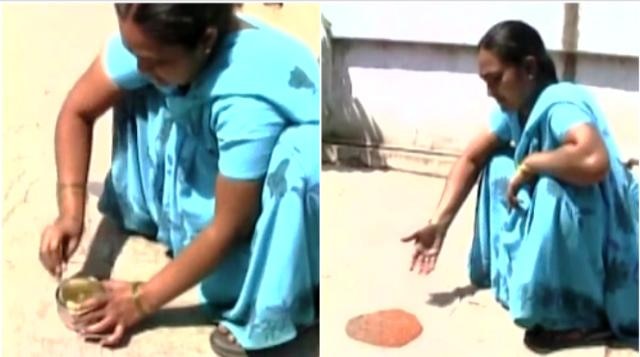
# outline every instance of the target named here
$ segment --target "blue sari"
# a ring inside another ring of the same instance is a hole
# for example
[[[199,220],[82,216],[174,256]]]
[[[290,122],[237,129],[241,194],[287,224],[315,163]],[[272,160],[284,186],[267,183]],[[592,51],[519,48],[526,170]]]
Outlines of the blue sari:
[[[559,83],[548,87],[541,93],[524,127],[519,126],[516,114],[498,111],[491,117],[491,129],[501,140],[512,145],[494,153],[483,171],[479,187],[474,238],[469,261],[470,277],[473,283],[482,287],[491,287],[497,299],[509,312],[519,326],[526,328],[540,327],[557,331],[563,330],[609,328],[619,338],[636,344],[638,339],[638,181],[623,164],[602,112],[585,89],[571,83]],[[593,125],[599,132],[607,148],[610,161],[610,172],[602,182],[581,188],[544,175],[521,187],[517,195],[521,207],[508,212],[505,190],[518,165],[531,153],[554,150],[562,145],[564,137],[571,128],[582,123]]]
[[[319,286],[319,115],[320,109],[319,66],[312,53],[298,41],[255,19],[246,17],[252,27],[227,34],[218,48],[216,56],[193,82],[186,93],[173,88],[158,85],[138,71],[135,57],[128,51],[119,35],[110,40],[103,56],[105,71],[111,80],[124,90],[123,100],[114,107],[114,130],[112,163],[99,204],[100,211],[118,222],[126,230],[155,237],[170,248],[174,255],[179,255],[214,218],[216,201],[215,182],[218,174],[234,180],[264,180],[261,201],[261,211],[251,239],[231,247],[222,261],[199,285],[200,294],[212,318],[226,326],[244,349],[261,349],[281,344],[295,338],[300,329],[315,323],[317,319],[317,290]]]

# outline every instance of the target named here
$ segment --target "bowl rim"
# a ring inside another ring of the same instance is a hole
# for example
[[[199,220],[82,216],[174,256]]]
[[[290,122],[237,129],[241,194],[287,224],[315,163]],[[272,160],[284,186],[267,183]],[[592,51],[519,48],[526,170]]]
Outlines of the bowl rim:
[[[56,288],[55,293],[55,298],[58,304],[67,310],[66,301],[62,299],[62,290],[66,284],[67,284],[71,281],[76,280],[82,280],[89,281],[93,283],[97,283],[100,287],[103,293],[104,289],[100,280],[93,276],[79,276],[69,277],[61,280]]]

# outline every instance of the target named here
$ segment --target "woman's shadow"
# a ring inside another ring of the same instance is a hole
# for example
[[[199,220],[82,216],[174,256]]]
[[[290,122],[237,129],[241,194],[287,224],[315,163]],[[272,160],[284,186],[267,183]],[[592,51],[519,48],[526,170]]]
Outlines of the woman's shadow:
[[[80,270],[72,276],[92,276],[102,280],[110,279],[116,261],[129,237],[135,234],[123,231],[110,219],[103,217],[100,222],[87,250],[87,256]],[[190,306],[163,308],[130,330],[117,348],[127,347],[131,338],[141,332],[158,328],[211,326],[213,332],[214,324],[207,314],[205,305],[200,304]],[[319,329],[317,325],[304,331],[295,340],[277,347],[254,353],[249,353],[249,356],[319,356]],[[90,183],[89,192],[94,194],[100,191],[100,187],[92,187]],[[145,237],[145,238],[155,242],[154,238]],[[167,256],[171,256],[169,251]]]
[[[450,305],[456,301],[472,296],[481,289],[471,284],[465,286],[456,288],[451,291],[446,292],[442,292],[432,293],[429,298],[427,302],[428,304],[440,307],[445,307]]]

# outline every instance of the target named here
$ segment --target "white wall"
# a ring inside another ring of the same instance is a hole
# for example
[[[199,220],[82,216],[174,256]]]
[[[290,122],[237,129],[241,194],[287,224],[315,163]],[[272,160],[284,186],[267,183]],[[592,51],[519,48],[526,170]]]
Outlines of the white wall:
[[[519,19],[534,25],[545,41],[548,48],[554,50],[562,50],[562,30],[564,22],[564,2],[468,2],[464,1],[448,2],[433,1],[425,2],[399,2],[393,4],[386,2],[355,2],[343,3],[331,2],[322,4],[322,13],[332,24],[333,35],[337,38],[353,38],[475,45],[483,34],[495,23],[508,19]],[[640,41],[632,40],[639,30],[637,24],[640,19],[640,2],[610,2],[580,2],[579,42],[578,49],[585,52],[637,56],[640,52]]]
[[[633,39],[638,37],[640,14],[640,2],[634,1],[624,2],[584,2],[580,3],[579,37],[578,50],[588,52],[635,56],[640,55],[640,41]]]
[[[393,157],[411,156],[418,159],[401,165],[425,166],[425,156],[445,157],[458,154],[479,126],[486,122],[494,101],[488,97],[483,83],[476,74],[475,45],[484,32],[496,22],[507,19],[522,19],[537,27],[552,52],[559,74],[563,71],[561,52],[564,9],[563,3],[505,3],[365,3],[323,4],[323,14],[331,24],[331,39],[323,53],[323,70],[325,113],[323,121],[323,136],[326,143],[373,147],[391,150]],[[593,15],[601,10],[601,4],[580,4],[580,37],[578,49],[589,53],[579,53],[577,60],[577,81],[587,85],[595,94],[609,117],[614,133],[626,154],[638,153],[638,123],[640,108],[638,101],[638,59],[627,55],[637,53],[638,42],[612,31],[622,31],[626,34],[637,33],[633,28],[631,11],[638,8],[638,4],[615,4],[604,13],[610,17],[606,21]],[[393,166],[392,162],[377,155],[381,165]],[[325,159],[336,160],[335,154],[325,150]],[[423,171],[432,169],[423,167],[401,167]],[[452,21],[464,16],[464,22]]]

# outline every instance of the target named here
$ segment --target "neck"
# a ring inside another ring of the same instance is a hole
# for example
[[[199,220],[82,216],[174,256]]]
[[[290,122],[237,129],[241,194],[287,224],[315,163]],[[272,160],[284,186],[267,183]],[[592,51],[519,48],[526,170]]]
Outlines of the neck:
[[[518,111],[518,116],[519,120],[523,125],[527,120],[537,100],[541,93],[550,83],[543,82],[538,84],[531,92],[531,93],[526,99],[521,107]]]
[[[204,57],[202,61],[197,72],[196,78],[201,75],[202,71],[214,60],[220,49],[221,45],[225,38],[228,34],[247,28],[251,26],[240,19],[236,16],[232,16],[231,21],[226,31],[218,33],[218,36],[213,47],[208,56]],[[183,95],[187,93],[191,87],[192,82],[186,84],[181,86],[180,90]]]
[[[236,16],[232,16],[228,28],[223,32],[219,32],[216,40],[211,51],[209,52],[208,56],[204,57],[201,62],[196,77],[198,77],[202,72],[210,63],[214,61],[216,56],[219,52],[221,46],[224,41],[225,37],[230,33],[243,29],[243,23]],[[182,86],[185,87],[185,94],[190,88],[191,83]]]

